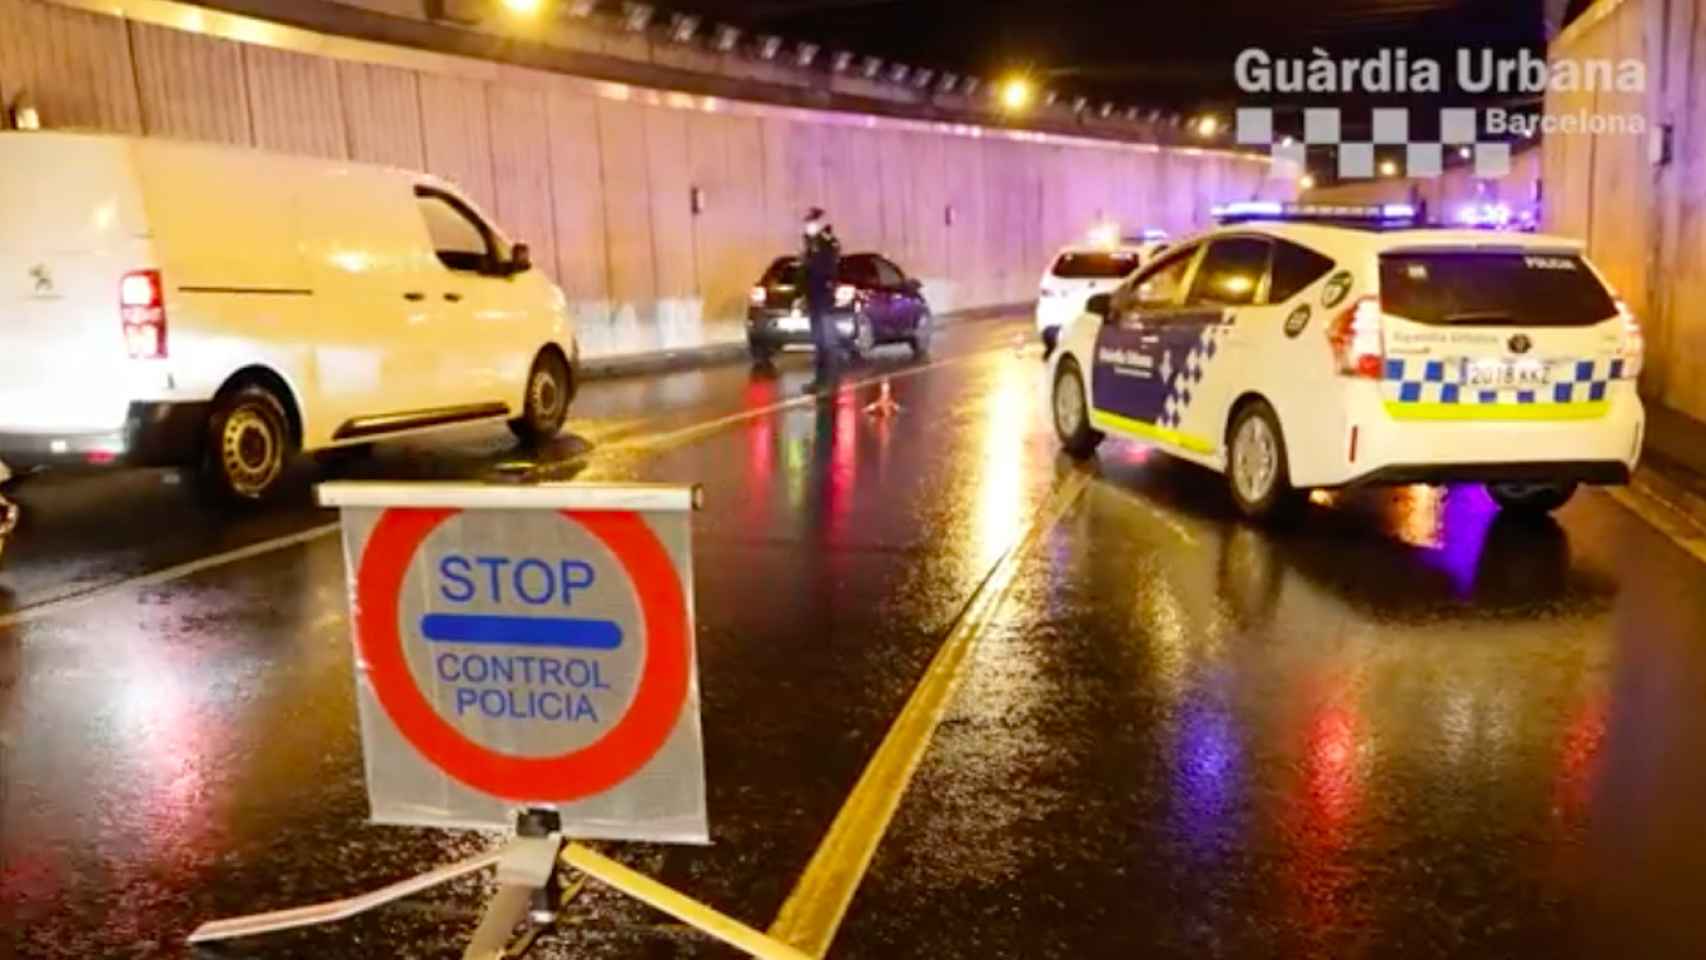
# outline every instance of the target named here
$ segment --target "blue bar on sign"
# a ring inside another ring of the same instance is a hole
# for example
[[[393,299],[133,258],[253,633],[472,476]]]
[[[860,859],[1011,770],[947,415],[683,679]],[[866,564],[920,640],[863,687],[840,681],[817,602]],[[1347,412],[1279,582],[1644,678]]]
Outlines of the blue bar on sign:
[[[432,642],[490,645],[506,645],[596,650],[615,650],[621,646],[622,628],[613,621],[570,618],[548,618],[469,614],[450,614],[436,613],[423,616],[421,623],[421,633]]]

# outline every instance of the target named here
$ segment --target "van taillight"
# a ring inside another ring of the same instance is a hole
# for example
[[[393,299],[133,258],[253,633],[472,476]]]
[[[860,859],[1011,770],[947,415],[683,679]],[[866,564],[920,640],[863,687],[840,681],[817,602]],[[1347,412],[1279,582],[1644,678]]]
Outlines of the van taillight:
[[[1357,300],[1328,326],[1327,335],[1334,353],[1338,371],[1342,375],[1375,378],[1381,377],[1384,360],[1384,348],[1380,304],[1376,297],[1366,296]]]
[[[129,356],[134,359],[164,359],[167,355],[167,320],[164,306],[161,276],[158,270],[128,272],[122,278],[120,288],[120,308],[121,320]]]

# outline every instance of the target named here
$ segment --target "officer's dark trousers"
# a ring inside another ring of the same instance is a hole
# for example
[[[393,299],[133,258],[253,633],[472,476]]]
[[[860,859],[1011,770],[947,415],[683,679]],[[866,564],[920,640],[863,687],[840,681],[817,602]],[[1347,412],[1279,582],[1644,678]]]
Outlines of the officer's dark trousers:
[[[818,382],[828,382],[838,375],[839,357],[841,346],[839,336],[828,302],[809,302],[808,306],[814,345],[814,368]]]

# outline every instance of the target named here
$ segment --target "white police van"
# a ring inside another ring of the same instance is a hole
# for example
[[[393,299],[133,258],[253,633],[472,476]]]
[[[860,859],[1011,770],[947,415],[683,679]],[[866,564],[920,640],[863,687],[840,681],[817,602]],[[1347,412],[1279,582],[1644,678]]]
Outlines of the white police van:
[[[1565,504],[1579,484],[1626,484],[1639,459],[1645,415],[1635,387],[1644,349],[1639,326],[1572,240],[1533,235],[1411,228],[1415,212],[1405,205],[1336,208],[1249,202],[1217,210],[1223,226],[1177,245],[1113,293],[1092,299],[1086,311],[1063,330],[1051,366],[1053,418],[1064,448],[1076,457],[1090,457],[1106,433],[1149,441],[1168,452],[1228,474],[1234,502],[1249,517],[1264,517],[1298,501],[1301,490],[1383,484],[1480,482],[1503,508],[1544,513]]]

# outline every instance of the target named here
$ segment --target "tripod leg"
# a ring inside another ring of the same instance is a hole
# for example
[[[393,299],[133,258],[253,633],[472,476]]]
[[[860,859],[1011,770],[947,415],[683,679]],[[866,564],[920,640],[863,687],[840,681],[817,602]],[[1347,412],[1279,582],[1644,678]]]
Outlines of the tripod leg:
[[[188,942],[194,943],[230,939],[305,926],[323,924],[345,919],[497,863],[506,851],[501,848],[371,892],[332,902],[204,923],[189,935]]]
[[[500,887],[489,901],[481,921],[463,954],[463,960],[498,960],[502,955],[515,928],[527,915],[535,887],[507,884]]]

